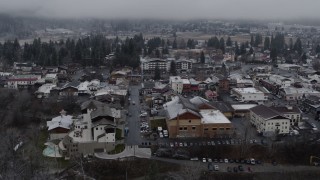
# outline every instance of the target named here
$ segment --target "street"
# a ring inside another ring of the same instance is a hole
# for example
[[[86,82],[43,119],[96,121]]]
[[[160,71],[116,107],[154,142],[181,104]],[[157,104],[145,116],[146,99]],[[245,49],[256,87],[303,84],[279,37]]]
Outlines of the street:
[[[131,101],[128,107],[128,112],[130,115],[131,116],[127,116],[127,124],[126,126],[129,130],[128,134],[125,141],[127,145],[141,145],[142,141],[142,138],[140,132],[140,116],[139,118],[141,108],[139,98],[139,91],[140,85],[136,85],[134,86],[130,86],[130,95]],[[136,103],[133,105],[132,101]]]

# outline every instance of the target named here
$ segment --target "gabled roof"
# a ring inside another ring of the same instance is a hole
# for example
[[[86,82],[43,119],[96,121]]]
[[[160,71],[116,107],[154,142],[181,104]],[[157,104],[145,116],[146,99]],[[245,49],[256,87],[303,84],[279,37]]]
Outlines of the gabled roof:
[[[288,107],[284,106],[279,107],[271,106],[270,108],[273,110],[278,112],[282,114],[298,113],[301,113],[301,110],[296,106],[292,106]]]
[[[81,110],[88,109],[97,109],[97,108],[105,106],[106,104],[96,100],[88,100],[81,104]]]
[[[256,106],[250,109],[250,111],[261,117],[265,120],[276,119],[288,119],[278,112],[273,110],[270,108],[264,105],[260,105]]]

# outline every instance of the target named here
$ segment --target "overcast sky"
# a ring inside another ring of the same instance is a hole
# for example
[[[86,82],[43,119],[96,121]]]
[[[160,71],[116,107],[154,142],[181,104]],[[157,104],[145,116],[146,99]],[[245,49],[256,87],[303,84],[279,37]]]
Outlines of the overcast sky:
[[[239,18],[262,19],[270,18],[275,19],[308,18],[320,18],[320,0],[0,0],[0,13],[6,13],[41,17],[62,18],[106,18],[110,19],[115,18],[149,18],[172,19],[216,18]]]

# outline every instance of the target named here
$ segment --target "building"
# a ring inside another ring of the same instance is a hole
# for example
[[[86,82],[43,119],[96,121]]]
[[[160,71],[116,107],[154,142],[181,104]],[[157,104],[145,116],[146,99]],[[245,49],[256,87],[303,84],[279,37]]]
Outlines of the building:
[[[281,106],[275,107],[277,106],[271,106],[270,108],[275,111],[290,119],[290,124],[291,126],[295,125],[296,126],[300,123],[301,119],[301,113],[302,113],[300,109],[296,106]]]
[[[12,76],[7,79],[7,88],[13,89],[28,88],[32,87],[37,81],[41,79],[41,75],[14,75],[16,76]]]
[[[169,72],[170,66],[170,62],[164,59],[154,58],[150,58],[152,59],[140,59],[141,63],[141,67],[144,73],[151,74],[153,74],[156,68],[157,67],[158,67],[161,73],[165,73]]]
[[[47,126],[50,140],[61,139],[62,139],[66,136],[67,136],[72,126],[73,122],[73,116],[69,115],[66,115],[66,113],[63,109],[60,113],[61,115],[54,118],[50,121],[47,121]]]
[[[180,76],[170,76],[169,80],[169,84],[170,84],[172,90],[177,93],[180,94],[182,93],[183,89],[183,82]]]
[[[291,86],[292,83],[293,85],[294,81],[293,79],[278,75],[270,75],[269,77],[269,81],[270,81],[276,84],[281,88],[285,88]]]
[[[209,103],[209,101],[197,96],[189,100],[180,96],[174,96],[171,101],[163,105],[167,115],[166,121],[169,132],[169,138],[194,137],[208,137],[212,138],[221,135],[231,135],[233,132],[233,128],[231,122],[218,110]]]
[[[303,110],[307,112],[310,112],[315,114],[319,114],[320,112],[320,97],[312,95],[305,97],[302,101]]]
[[[59,147],[62,155],[68,158],[77,154],[81,154],[85,156],[89,155],[93,155],[97,152],[109,152],[115,148],[117,133],[120,132],[116,130],[117,128],[117,123],[121,116],[121,111],[114,108],[111,108],[106,104],[94,100],[90,100],[85,102],[81,105],[82,118],[75,122],[74,123],[73,130],[59,143]]]
[[[57,74],[46,74],[44,80],[45,78],[45,83],[56,84],[57,84],[58,80],[58,78]]]
[[[289,133],[290,123],[290,119],[284,116],[278,112],[264,105],[259,105],[250,109],[250,120],[251,124],[255,126],[258,132],[259,133],[260,133],[264,136],[274,136],[280,134],[287,134]]]
[[[39,87],[37,91],[35,93],[38,99],[39,98],[48,98],[51,94],[51,90],[55,88],[57,86],[54,84],[43,84],[43,85]]]
[[[255,88],[233,88],[231,91],[231,95],[236,97],[236,101],[237,100],[240,102],[245,102],[252,101],[260,103],[262,103],[267,100],[268,100],[268,96],[267,93],[265,93]]]
[[[279,94],[280,95],[286,100],[300,100],[311,95],[317,96],[320,97],[320,92],[318,91],[306,88],[300,88],[290,87],[286,87],[288,88],[284,88],[280,89]]]
[[[177,72],[182,73],[186,73],[191,72],[192,68],[192,62],[193,61],[184,59],[180,59],[175,61],[176,65],[176,68]]]

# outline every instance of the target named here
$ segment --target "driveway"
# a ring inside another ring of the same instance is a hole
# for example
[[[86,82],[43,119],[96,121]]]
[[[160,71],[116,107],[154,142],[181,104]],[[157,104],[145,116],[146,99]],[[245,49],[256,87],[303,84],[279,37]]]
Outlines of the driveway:
[[[133,157],[133,156],[141,158],[150,158],[151,156],[151,149],[149,148],[140,148],[137,146],[126,146],[124,151],[120,153],[116,154],[100,153],[95,153],[95,157],[102,159],[119,159],[129,157]]]

